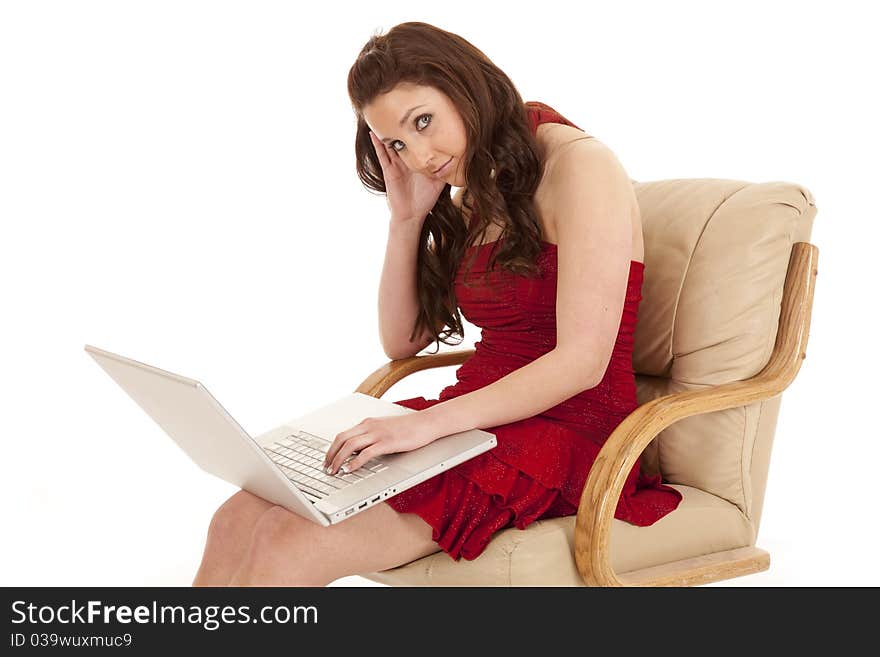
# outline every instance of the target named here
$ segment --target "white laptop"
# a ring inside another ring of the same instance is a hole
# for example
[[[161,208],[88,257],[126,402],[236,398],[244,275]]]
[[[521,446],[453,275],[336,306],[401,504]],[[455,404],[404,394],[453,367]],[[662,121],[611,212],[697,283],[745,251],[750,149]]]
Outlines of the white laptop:
[[[252,438],[199,382],[86,344],[85,349],[116,383],[205,471],[324,526],[336,523],[496,446],[496,436],[478,428],[446,436],[416,450],[380,456],[350,474],[327,475],[322,468],[324,456],[335,436],[366,418],[418,412],[395,404],[357,392]]]

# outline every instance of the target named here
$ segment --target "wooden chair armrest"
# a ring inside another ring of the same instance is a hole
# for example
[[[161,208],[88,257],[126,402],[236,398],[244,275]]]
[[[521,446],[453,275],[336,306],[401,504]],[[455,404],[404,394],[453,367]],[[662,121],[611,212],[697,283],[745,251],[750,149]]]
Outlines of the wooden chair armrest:
[[[709,412],[737,407],[773,397],[781,393],[794,379],[806,354],[819,250],[811,243],[799,242],[793,245],[785,282],[776,342],[768,363],[758,374],[747,380],[714,386],[710,388],[667,395],[642,404],[621,422],[605,443],[589,473],[580,501],[575,528],[575,558],[579,572],[588,586],[608,586],[676,584],[674,578],[627,580],[626,574],[618,578],[611,567],[609,550],[612,521],[626,478],[639,456],[660,431],[682,418]]]
[[[474,354],[475,349],[464,349],[442,353],[425,355],[390,361],[373,372],[354,391],[380,398],[393,385],[407,376],[417,371],[434,368],[461,364]]]

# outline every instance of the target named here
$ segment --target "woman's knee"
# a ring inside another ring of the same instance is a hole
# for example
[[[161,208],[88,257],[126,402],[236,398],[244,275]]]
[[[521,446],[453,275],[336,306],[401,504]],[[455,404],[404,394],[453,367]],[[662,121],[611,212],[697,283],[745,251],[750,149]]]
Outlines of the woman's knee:
[[[324,527],[303,518],[280,507],[275,507],[262,515],[254,527],[249,548],[249,562],[271,569],[280,565],[289,572],[318,581],[329,582],[343,576],[391,568],[435,552],[441,548],[432,539],[433,528],[416,515],[399,514],[383,502],[342,523]]]
[[[289,543],[296,537],[309,530],[313,526],[316,530],[321,528],[279,506],[275,506],[262,514],[253,526],[251,536],[251,556],[256,558],[273,556],[278,549]]]
[[[245,490],[240,490],[224,502],[214,513],[210,523],[208,532],[209,538],[220,539],[229,537],[238,538],[243,534],[249,534],[261,516],[276,505]]]

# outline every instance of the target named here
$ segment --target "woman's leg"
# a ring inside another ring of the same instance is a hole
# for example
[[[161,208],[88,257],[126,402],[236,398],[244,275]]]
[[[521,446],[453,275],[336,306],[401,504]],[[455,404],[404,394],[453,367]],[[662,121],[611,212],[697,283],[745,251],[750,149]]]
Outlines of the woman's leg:
[[[193,582],[193,586],[226,586],[239,566],[246,553],[254,527],[262,514],[272,508],[274,504],[245,490],[240,490],[217,509],[210,523],[202,562]]]
[[[324,586],[341,577],[383,570],[407,563],[441,550],[432,539],[432,528],[416,514],[396,512],[383,501],[338,524],[324,527],[296,515],[279,506],[274,506],[262,513],[253,528],[252,536],[241,564],[229,584],[243,586]]]

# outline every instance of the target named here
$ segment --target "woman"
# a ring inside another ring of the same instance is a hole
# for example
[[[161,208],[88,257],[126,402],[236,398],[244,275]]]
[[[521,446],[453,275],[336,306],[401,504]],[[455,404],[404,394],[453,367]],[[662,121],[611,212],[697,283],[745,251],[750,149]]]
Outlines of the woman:
[[[341,577],[392,568],[443,549],[453,558],[477,559],[495,533],[505,527],[524,528],[536,519],[575,514],[588,471],[606,438],[637,405],[631,355],[644,263],[639,207],[629,178],[610,150],[542,102],[524,103],[510,79],[463,38],[423,23],[404,23],[368,41],[349,73],[348,90],[357,119],[356,156],[358,175],[367,187],[386,194],[391,217],[379,295],[380,337],[391,359],[411,357],[432,342],[464,334],[459,307],[470,321],[484,330],[474,355],[456,371],[457,383],[444,389],[435,401],[419,397],[395,402],[417,413],[366,419],[336,436],[324,460],[329,474],[352,472],[377,455],[411,450],[453,433],[479,427],[497,435],[497,447],[335,525],[324,528],[243,490],[235,494],[215,512],[195,585],[325,585]],[[637,461],[622,493],[615,517],[639,525],[649,525],[678,506],[680,493],[641,472]]]

